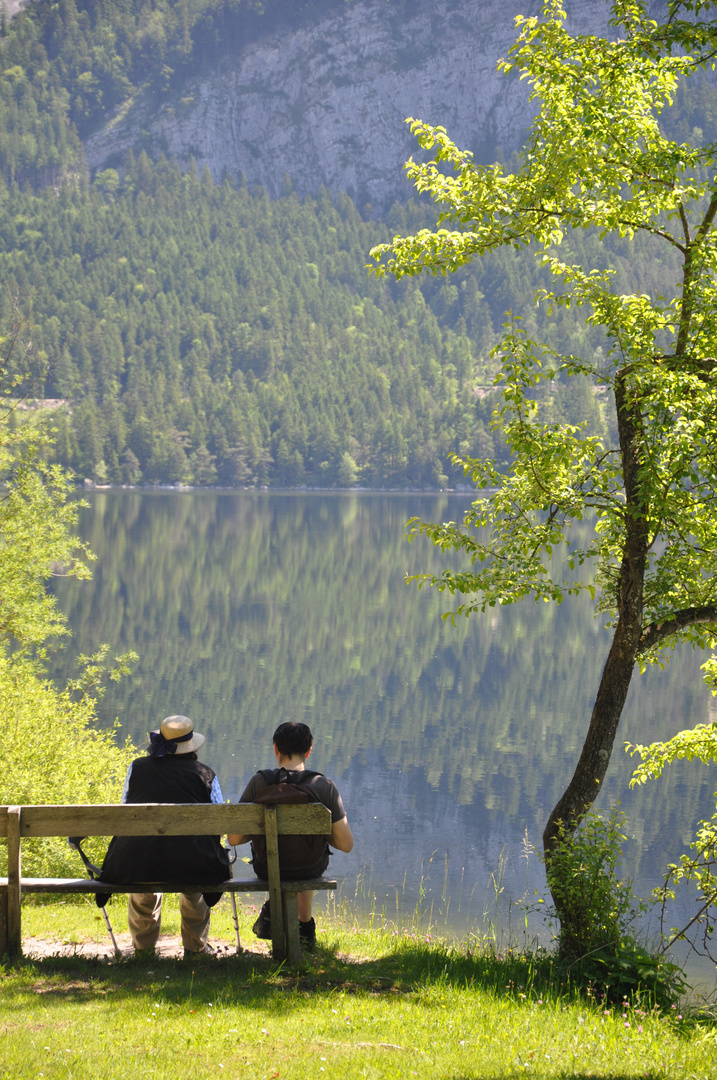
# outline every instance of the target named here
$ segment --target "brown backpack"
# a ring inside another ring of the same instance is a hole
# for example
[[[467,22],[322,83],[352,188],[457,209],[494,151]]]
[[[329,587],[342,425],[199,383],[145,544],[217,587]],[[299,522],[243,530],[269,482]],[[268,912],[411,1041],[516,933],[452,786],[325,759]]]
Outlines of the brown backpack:
[[[306,770],[289,771],[281,768],[274,770],[261,770],[261,774],[268,783],[256,793],[253,802],[265,805],[302,804],[321,802],[321,798],[312,784],[313,779],[323,774]],[[327,838],[320,835],[288,835],[279,837],[279,861],[281,870],[310,868],[320,860],[328,848]],[[254,836],[252,840],[252,849],[255,862],[266,865],[267,859],[265,836]]]

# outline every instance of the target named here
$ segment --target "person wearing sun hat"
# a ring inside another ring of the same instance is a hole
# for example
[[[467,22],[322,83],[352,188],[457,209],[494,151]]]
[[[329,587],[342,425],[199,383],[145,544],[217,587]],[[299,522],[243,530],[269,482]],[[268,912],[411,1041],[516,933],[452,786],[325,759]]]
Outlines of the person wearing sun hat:
[[[219,780],[211,768],[197,760],[197,752],[205,743],[204,736],[195,731],[192,720],[184,715],[170,715],[163,720],[158,730],[150,732],[147,755],[131,762],[123,787],[121,803],[223,803]],[[218,884],[232,877],[228,856],[218,836],[112,837],[99,880],[120,884],[161,881],[171,884]],[[181,934],[185,957],[198,954],[213,955],[213,949],[208,943],[211,904],[220,898],[220,893],[203,896],[201,892],[180,893]],[[128,899],[129,927],[135,951],[145,952],[154,950],[160,933],[162,893],[130,893]]]

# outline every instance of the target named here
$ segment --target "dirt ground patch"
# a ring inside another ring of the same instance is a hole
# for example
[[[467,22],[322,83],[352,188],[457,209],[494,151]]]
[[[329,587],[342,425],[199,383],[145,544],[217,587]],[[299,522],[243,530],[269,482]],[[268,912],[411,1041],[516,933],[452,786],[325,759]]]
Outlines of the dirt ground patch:
[[[24,937],[21,950],[25,956],[32,959],[42,959],[50,957],[83,957],[89,959],[114,959],[114,951],[110,941],[65,942],[34,937]],[[155,953],[159,958],[174,959],[182,959],[184,954],[180,936],[163,935],[160,939]],[[130,933],[117,933],[116,939],[123,958],[131,958],[134,954]],[[236,955],[236,945],[218,942],[211,942],[219,959]]]

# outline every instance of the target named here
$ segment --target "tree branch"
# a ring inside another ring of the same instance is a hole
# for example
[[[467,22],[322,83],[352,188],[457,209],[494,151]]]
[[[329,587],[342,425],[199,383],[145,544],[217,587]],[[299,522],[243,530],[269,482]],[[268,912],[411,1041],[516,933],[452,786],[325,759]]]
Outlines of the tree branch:
[[[529,214],[541,216],[543,220],[553,217],[565,221],[575,221],[580,225],[582,220],[580,215],[573,210],[550,209],[540,204],[534,205],[524,205],[517,208],[516,214]],[[653,225],[649,225],[627,218],[618,218],[618,223],[627,227],[632,228],[637,232],[644,232],[663,238],[685,255],[687,251],[686,246],[670,233]]]
[[[694,299],[693,295],[694,281],[694,274],[693,259],[695,251],[699,248],[711,230],[717,209],[717,192],[713,192],[711,199],[695,237],[694,241],[687,246],[683,271],[683,291],[676,351],[677,356],[683,357],[686,351],[693,311]]]
[[[638,646],[638,655],[657,645],[660,641],[686,627],[701,624],[717,624],[717,604],[704,605],[706,606],[687,608],[676,612],[672,618],[663,622],[654,622],[650,624],[643,630]]]
[[[691,242],[691,237],[688,219],[681,199],[678,203],[679,212],[685,238],[685,242],[688,247]],[[683,248],[683,253],[686,254],[686,248]]]

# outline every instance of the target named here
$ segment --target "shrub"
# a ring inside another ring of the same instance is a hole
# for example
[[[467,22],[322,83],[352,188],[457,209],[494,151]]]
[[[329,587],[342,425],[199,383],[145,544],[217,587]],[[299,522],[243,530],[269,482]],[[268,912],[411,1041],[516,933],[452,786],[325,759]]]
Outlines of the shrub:
[[[76,701],[68,690],[61,691],[39,673],[31,663],[16,656],[11,659],[0,652],[0,699],[3,705],[0,745],[3,767],[0,777],[0,804],[110,803],[119,801],[123,779],[129,763],[138,753],[128,739],[122,746],[118,744],[115,729],[99,729],[95,698],[85,695]],[[29,876],[80,876],[83,872],[77,856],[62,839],[52,839],[23,842],[23,873]],[[3,845],[0,855],[1,873],[6,873],[6,851]],[[99,856],[104,845],[100,840],[94,856]]]
[[[591,811],[572,835],[562,832],[558,843],[550,854],[549,877],[554,906],[548,909],[548,917],[559,923],[559,957],[573,983],[603,993],[607,999],[615,1002],[647,996],[655,1005],[666,1009],[688,988],[682,970],[635,940],[633,930],[636,919],[647,911],[647,904],[633,894],[632,880],[619,877],[618,869],[622,861],[622,847],[625,815],[617,808],[612,808],[605,817]]]
[[[559,946],[561,955],[572,960],[599,949],[615,949],[628,932],[636,917],[646,911],[646,904],[633,895],[631,879],[623,880],[616,874],[622,859],[621,845],[624,838],[624,813],[613,807],[605,817],[593,812],[587,815],[574,834],[568,834],[561,826],[560,838],[549,857],[548,877],[556,912],[560,912]]]

